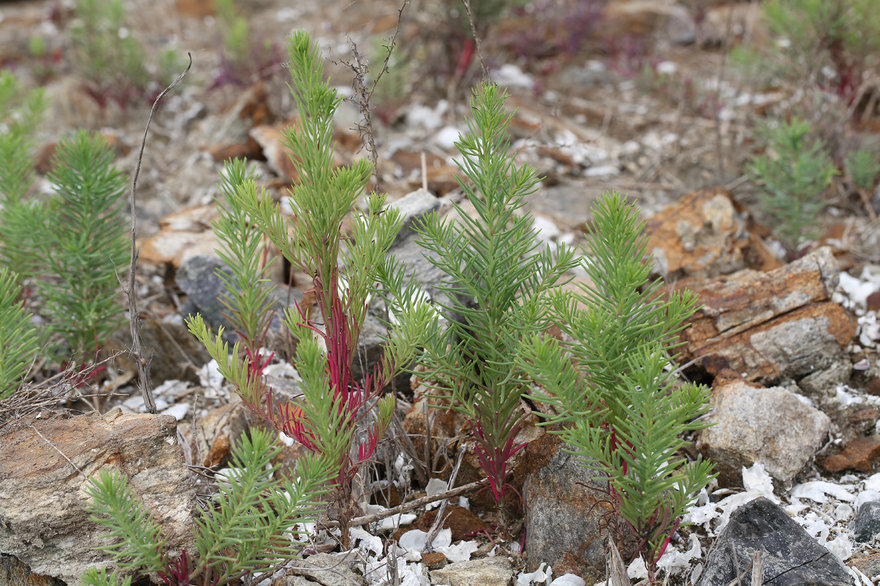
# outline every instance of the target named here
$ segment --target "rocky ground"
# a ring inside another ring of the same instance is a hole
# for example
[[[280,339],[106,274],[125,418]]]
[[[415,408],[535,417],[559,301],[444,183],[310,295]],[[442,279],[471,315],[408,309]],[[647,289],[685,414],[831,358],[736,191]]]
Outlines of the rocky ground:
[[[747,160],[762,149],[755,128],[767,116],[785,116],[805,91],[795,83],[759,83],[731,63],[730,49],[749,43],[773,47],[757,2],[645,0],[541,0],[482,30],[482,54],[492,78],[509,89],[514,151],[544,176],[543,188],[528,203],[546,242],[582,244],[592,204],[603,191],[625,192],[642,208],[657,269],[668,285],[697,291],[702,307],[686,332],[682,360],[687,375],[712,386],[712,427],[692,439],[691,457],[700,452],[715,461],[720,476],[697,501],[660,564],[666,584],[722,585],[762,567],[763,584],[880,584],[880,555],[873,545],[880,530],[880,354],[880,232],[874,215],[841,179],[818,220],[822,235],[801,255],[784,255],[745,173]],[[221,323],[213,203],[223,159],[247,156],[260,181],[279,198],[294,179],[279,131],[295,119],[284,68],[266,52],[243,75],[224,59],[223,38],[210,2],[197,0],[130,0],[128,33],[142,40],[151,58],[165,47],[192,53],[193,69],[157,112],[143,159],[137,207],[141,254],[138,278],[143,330],[160,417],[145,415],[133,361],[119,354],[96,389],[58,388],[63,396],[0,403],[0,584],[71,584],[86,567],[103,561],[101,533],[83,511],[82,477],[110,462],[121,464],[176,546],[187,542],[194,503],[208,499],[215,471],[228,464],[229,448],[253,420],[183,325],[183,316],[199,310],[211,324]],[[330,535],[308,558],[272,576],[272,584],[597,584],[606,579],[605,502],[556,438],[531,425],[521,433],[531,443],[516,459],[511,480],[522,495],[520,531],[502,534],[491,499],[474,491],[448,501],[445,520],[431,547],[424,542],[438,512],[434,505],[352,528],[352,551],[340,551]],[[411,218],[458,203],[469,211],[455,180],[454,142],[466,123],[468,90],[479,78],[479,63],[458,68],[470,37],[441,1],[412,0],[404,6],[392,0],[239,0],[253,37],[281,48],[291,29],[307,28],[325,51],[334,85],[352,96],[352,43],[377,65],[381,40],[399,32],[400,58],[372,100],[378,167],[375,182]],[[43,173],[56,139],[73,128],[100,130],[112,142],[120,169],[134,170],[151,94],[101,105],[72,59],[69,32],[74,23],[70,2],[42,1],[0,2],[0,64],[46,90],[51,103],[37,163]],[[382,448],[370,480],[384,481],[365,514],[446,490],[452,467],[460,463],[455,487],[480,479],[475,457],[466,449],[466,429],[457,418],[428,408],[417,380],[397,382],[399,422]],[[871,108],[821,130],[835,141],[878,147],[878,112]],[[335,125],[340,164],[368,155],[357,127],[362,115],[354,103],[344,103]],[[431,292],[441,279],[423,259],[409,231],[392,248]],[[288,281],[278,263],[279,300],[301,301],[311,279],[295,272]],[[280,361],[266,369],[273,387],[296,390],[296,372]],[[384,331],[375,318],[364,335],[362,355],[374,356]],[[630,583],[647,583],[638,560],[626,569]],[[43,57],[28,49],[34,35],[46,41]],[[828,121],[848,105],[833,107],[815,118]],[[123,350],[131,341],[120,331],[112,345]],[[879,192],[866,194],[867,206],[880,208]],[[275,350],[284,355],[287,343],[279,337]]]

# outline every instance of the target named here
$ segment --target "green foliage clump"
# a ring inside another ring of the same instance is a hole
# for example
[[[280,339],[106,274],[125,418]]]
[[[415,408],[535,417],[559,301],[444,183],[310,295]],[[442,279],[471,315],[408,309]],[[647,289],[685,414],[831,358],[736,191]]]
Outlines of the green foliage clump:
[[[418,340],[434,317],[430,308],[415,301],[415,284],[403,285],[403,267],[387,254],[403,222],[398,211],[384,208],[385,196],[369,193],[362,210],[355,209],[373,169],[365,159],[345,168],[333,164],[333,116],[342,99],[325,81],[319,51],[306,33],[296,32],[289,40],[291,90],[302,120],[298,127],[284,134],[300,181],[290,192],[290,203],[297,221],[289,222],[278,205],[234,164],[228,170],[218,231],[232,275],[228,282],[240,291],[225,299],[241,338],[230,351],[219,332],[213,336],[199,315],[187,320],[190,331],[202,342],[249,408],[260,414],[276,428],[325,458],[334,477],[336,509],[343,526],[343,540],[347,540],[346,523],[351,513],[351,480],[372,453],[391,420],[395,397],[382,391],[401,367],[413,360]],[[254,341],[267,324],[264,274],[251,253],[266,236],[293,266],[314,277],[313,291],[321,317],[311,317],[310,308],[300,306],[285,313],[284,323],[297,342],[293,363],[302,378],[302,398],[291,402],[276,398],[260,376],[268,359],[261,356]],[[351,367],[372,294],[385,293],[402,319],[392,328],[382,360],[363,380],[356,380]],[[342,237],[342,220],[353,212],[351,239]]]
[[[874,0],[771,0],[763,5],[765,17],[772,32],[787,39],[788,45],[782,52],[783,62],[779,68],[780,72],[794,79],[807,79],[848,99],[853,98],[859,91],[867,73],[877,64],[880,51],[880,14]],[[835,73],[830,82],[823,71],[828,68]]]
[[[19,382],[28,370],[39,349],[39,344],[35,329],[30,322],[30,316],[21,303],[21,291],[16,275],[6,267],[0,267],[0,400],[8,398],[17,390]]]
[[[133,100],[139,98],[152,98],[157,87],[167,85],[176,75],[180,68],[179,60],[174,52],[169,50],[160,53],[156,74],[150,71],[146,51],[141,42],[133,35],[133,31],[127,24],[127,12],[123,0],[77,0],[74,9],[75,19],[70,30],[73,64],[76,71],[85,79],[91,95],[102,106],[113,100],[123,107]]]
[[[451,398],[450,408],[462,412],[472,425],[476,441],[475,449],[497,502],[501,503],[505,491],[508,460],[523,446],[514,445],[514,439],[521,426],[524,413],[520,402],[528,383],[514,366],[515,350],[521,340],[548,327],[544,298],[574,264],[572,251],[560,247],[556,259],[550,249],[542,249],[531,214],[521,213],[525,197],[536,190],[539,180],[535,171],[527,165],[518,166],[510,155],[507,130],[512,116],[504,110],[506,92],[488,83],[475,92],[472,102],[473,119],[469,121],[467,134],[456,144],[463,157],[458,165],[468,180],[459,182],[477,214],[473,218],[457,207],[457,223],[433,214],[417,228],[420,234],[419,244],[432,254],[425,257],[448,276],[441,288],[451,301],[442,308],[455,318],[441,331],[440,326],[430,333],[421,361],[428,371],[426,378],[439,395]]]
[[[582,261],[589,280],[575,292],[559,290],[552,294],[553,318],[563,334],[562,341],[546,335],[535,335],[520,348],[519,364],[544,389],[532,398],[555,407],[558,414],[546,422],[561,425],[556,431],[585,465],[607,478],[615,510],[634,537],[652,570],[697,492],[712,479],[712,464],[706,461],[686,462],[678,453],[685,443],[680,434],[707,426],[699,418],[708,410],[708,388],[693,383],[679,384],[675,375],[673,353],[685,320],[695,312],[695,297],[689,292],[675,292],[664,301],[659,292],[660,281],[648,281],[652,265],[647,258],[647,241],[637,212],[621,195],[604,196],[594,207],[594,220],[589,232],[590,255]]]
[[[319,508],[328,463],[310,455],[298,460],[295,481],[288,478],[275,479],[279,466],[272,464],[282,447],[273,443],[272,433],[253,429],[233,450],[230,472],[221,483],[210,508],[201,512],[195,527],[196,556],[188,555],[185,550],[177,560],[172,560],[159,526],[151,519],[148,510],[129,488],[126,477],[115,471],[102,470],[86,489],[91,500],[90,519],[108,529],[112,544],[100,548],[112,554],[121,569],[143,573],[156,573],[168,583],[183,584],[201,583],[223,585],[257,572],[265,572],[298,556],[303,543],[293,537],[297,525],[314,521]],[[111,577],[93,568],[83,579],[87,584],[118,585],[116,571]]]
[[[122,306],[118,303],[119,276],[127,267],[129,256],[127,229],[124,215],[126,176],[113,167],[113,154],[103,137],[85,132],[79,132],[59,142],[49,177],[56,193],[39,214],[40,227],[35,244],[42,260],[37,288],[54,329],[65,336],[72,350],[79,352],[96,351],[106,337],[118,327],[122,319]]]
[[[35,179],[32,160],[35,132],[44,115],[47,104],[42,89],[25,90],[15,75],[5,70],[0,75],[0,209],[0,262],[24,279],[30,278],[33,274],[36,257],[34,253],[34,225],[30,222],[34,207],[25,197]]]
[[[802,239],[814,235],[817,215],[825,205],[821,197],[837,173],[836,167],[826,151],[824,142],[811,137],[811,125],[803,120],[794,117],[790,122],[784,122],[776,126],[768,126],[762,131],[769,153],[753,158],[748,168],[749,175],[762,187],[760,202],[764,211],[771,216],[776,226],[775,234],[790,253],[795,254],[799,251]]]
[[[865,190],[869,190],[873,189],[880,174],[880,159],[877,152],[861,149],[850,152],[844,161],[844,167],[847,175],[857,189]]]

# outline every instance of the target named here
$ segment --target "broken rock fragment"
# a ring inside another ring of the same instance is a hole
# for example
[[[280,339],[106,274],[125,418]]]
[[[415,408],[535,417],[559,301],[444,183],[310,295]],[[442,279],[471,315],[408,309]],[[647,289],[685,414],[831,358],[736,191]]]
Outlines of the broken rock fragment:
[[[748,270],[712,279],[682,279],[673,288],[688,288],[696,293],[701,307],[692,319],[690,326],[682,335],[686,343],[682,361],[698,360],[709,374],[716,375],[728,367],[750,381],[773,382],[784,376],[797,379],[832,366],[846,357],[845,350],[856,331],[856,323],[842,306],[831,301],[831,294],[837,284],[838,267],[830,249],[824,247],[790,264],[766,273]]]
[[[192,515],[195,495],[177,438],[177,422],[173,416],[126,414],[117,409],[102,417],[98,414],[46,420],[33,418],[19,423],[5,433],[0,450],[0,552],[13,555],[29,566],[34,573],[59,578],[69,583],[78,583],[79,576],[92,566],[108,564],[112,559],[97,548],[108,544],[105,529],[88,520],[86,509],[90,501],[84,489],[87,479],[102,469],[115,468],[127,476],[132,490],[143,502],[163,531],[170,551],[178,551],[192,540]]]
[[[822,446],[831,426],[830,418],[822,412],[807,404],[791,392],[779,387],[763,388],[740,381],[736,381],[716,387],[712,393],[712,410],[709,416],[710,427],[701,431],[698,446],[704,454],[716,464],[722,486],[736,486],[741,483],[741,469],[760,461],[773,477],[784,483],[790,483]]]

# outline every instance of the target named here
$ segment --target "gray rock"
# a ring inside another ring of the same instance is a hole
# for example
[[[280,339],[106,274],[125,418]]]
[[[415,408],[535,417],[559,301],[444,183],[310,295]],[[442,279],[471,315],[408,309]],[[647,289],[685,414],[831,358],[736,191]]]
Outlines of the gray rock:
[[[89,520],[86,507],[90,501],[84,490],[87,479],[102,469],[115,468],[128,476],[131,490],[140,497],[168,540],[169,554],[184,548],[191,550],[195,493],[176,434],[177,422],[173,416],[122,414],[117,408],[103,417],[97,415],[79,416],[66,419],[31,419],[5,431],[0,448],[0,552],[15,556],[35,573],[58,578],[75,585],[88,567],[111,564],[113,558],[97,548],[108,544],[105,529]]]
[[[606,519],[610,512],[607,496],[599,491],[607,489],[607,483],[595,478],[596,472],[589,470],[580,464],[577,457],[563,450],[561,443],[557,441],[554,453],[548,463],[527,477],[523,487],[523,496],[526,506],[526,539],[525,550],[529,553],[530,569],[535,570],[539,562],[548,562],[552,567],[566,561],[567,571],[574,571],[590,584],[602,578],[605,566],[605,553],[604,548]]]
[[[706,560],[706,566],[696,586],[726,586],[747,569],[757,550],[762,552],[763,586],[800,586],[804,585],[841,586],[850,586],[853,582],[842,563],[828,550],[819,544],[779,507],[762,496],[742,506],[733,513],[728,524],[719,535]],[[741,586],[751,586],[750,572],[741,581]]]
[[[430,572],[431,582],[435,584],[446,584],[450,586],[475,586],[479,585],[506,586],[514,583],[514,572],[510,562],[506,557],[497,556],[453,563],[442,568]]]
[[[824,401],[831,397],[835,396],[835,390],[837,386],[845,384],[849,381],[852,370],[852,365],[848,357],[835,362],[829,367],[809,375],[798,381],[798,385],[805,395],[820,401]]]
[[[414,225],[416,220],[439,208],[440,204],[439,200],[429,191],[422,189],[418,189],[389,204],[388,207],[397,209],[401,214],[403,221],[402,227],[396,239],[397,242],[401,241],[414,233]]]
[[[294,576],[308,579],[325,586],[357,586],[365,583],[364,579],[360,574],[355,572],[360,563],[357,557],[351,553],[320,553],[296,562],[295,566],[289,570]],[[282,583],[286,586],[303,586],[310,582],[298,581],[289,577]]]
[[[782,374],[794,377],[806,375],[829,368],[837,361],[845,358],[845,351],[833,333],[828,317],[823,315],[783,322],[768,330],[755,332],[750,338],[751,345],[757,353],[772,363],[779,365]]]
[[[795,394],[779,387],[761,388],[739,381],[735,381],[712,390],[712,409],[708,419],[712,425],[701,432],[698,445],[705,455],[715,462],[722,482],[724,486],[741,486],[740,470],[757,462],[763,463],[768,473],[783,483],[790,483],[821,447],[830,429],[830,419],[824,413],[800,400]]]
[[[856,541],[861,542],[868,542],[874,539],[880,532],[880,501],[869,501],[862,504],[859,508],[855,519],[852,528]]]

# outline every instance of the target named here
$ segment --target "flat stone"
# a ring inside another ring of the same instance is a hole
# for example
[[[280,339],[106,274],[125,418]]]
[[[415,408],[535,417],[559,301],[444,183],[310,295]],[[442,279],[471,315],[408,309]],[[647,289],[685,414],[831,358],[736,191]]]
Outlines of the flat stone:
[[[64,582],[56,578],[35,574],[29,568],[14,556],[4,554],[0,554],[0,584],[7,586],[65,586]]]
[[[772,476],[783,483],[791,482],[821,447],[830,429],[831,422],[828,416],[800,400],[792,393],[779,387],[761,388],[738,380],[715,388],[712,393],[712,410],[707,420],[711,425],[700,433],[698,448],[716,464],[722,486],[741,486],[741,469],[760,461]]]
[[[727,586],[748,567],[757,551],[762,551],[763,586],[798,586],[806,584],[829,586],[851,586],[852,580],[842,563],[827,549],[822,546],[779,507],[764,497],[760,497],[740,507],[733,513],[727,526],[722,530],[707,557],[705,568],[696,586]],[[741,584],[748,586],[752,581],[747,577]]]
[[[123,414],[117,408],[103,417],[96,414],[62,419],[27,419],[7,432],[0,446],[0,542],[0,551],[15,556],[35,573],[58,578],[70,583],[78,583],[79,577],[89,567],[111,563],[113,558],[97,549],[107,543],[105,529],[88,520],[86,506],[91,502],[84,489],[87,480],[103,469],[114,468],[125,474],[134,493],[140,497],[168,540],[169,552],[191,548],[195,494],[176,433],[177,423],[174,416]]]
[[[505,556],[495,556],[449,564],[442,568],[429,572],[433,584],[446,584],[450,586],[471,586],[482,585],[505,586],[514,584],[514,572],[510,562]]]
[[[831,473],[837,473],[847,470],[856,470],[862,472],[871,472],[880,456],[880,437],[875,435],[864,437],[858,437],[848,443],[840,453],[830,455],[824,458],[819,462],[822,468]]]

